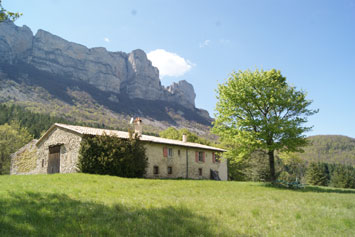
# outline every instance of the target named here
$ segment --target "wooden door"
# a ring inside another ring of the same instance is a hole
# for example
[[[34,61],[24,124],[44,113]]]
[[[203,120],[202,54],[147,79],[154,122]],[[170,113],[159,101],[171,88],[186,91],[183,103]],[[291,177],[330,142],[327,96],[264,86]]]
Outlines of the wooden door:
[[[54,147],[49,147],[49,154],[48,165],[47,172],[48,174],[59,173],[60,171],[60,146],[52,146]]]

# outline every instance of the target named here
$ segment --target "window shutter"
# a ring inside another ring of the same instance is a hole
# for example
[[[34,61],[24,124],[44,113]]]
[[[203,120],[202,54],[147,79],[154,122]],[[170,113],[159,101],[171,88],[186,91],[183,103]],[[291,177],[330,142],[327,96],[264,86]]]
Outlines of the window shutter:
[[[216,161],[215,157],[215,153],[213,151],[212,154],[212,162],[215,163]]]
[[[195,155],[195,161],[198,162],[199,160],[199,154],[196,150]]]
[[[203,152],[203,162],[205,162],[205,152]]]
[[[166,157],[168,156],[168,152],[167,147],[163,147],[163,156]]]

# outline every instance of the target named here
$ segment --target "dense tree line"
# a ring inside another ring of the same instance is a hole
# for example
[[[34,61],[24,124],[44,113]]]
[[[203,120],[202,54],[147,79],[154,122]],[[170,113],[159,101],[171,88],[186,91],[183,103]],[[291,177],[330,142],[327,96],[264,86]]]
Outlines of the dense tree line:
[[[185,128],[179,129],[177,129],[173,127],[170,127],[165,130],[161,131],[159,134],[160,137],[177,140],[182,140],[182,137],[184,133],[187,137],[187,141],[206,145],[212,145],[212,142],[206,139],[201,137]]]
[[[0,126],[6,123],[10,123],[15,120],[21,128],[26,128],[31,135],[35,138],[39,138],[42,132],[47,130],[49,127],[55,123],[75,124],[75,122],[69,121],[63,118],[55,117],[45,114],[35,113],[28,110],[20,106],[16,105],[12,105],[0,104]]]
[[[328,186],[336,187],[341,188],[355,188],[355,169],[353,166],[340,164],[331,164],[323,163],[317,162],[319,163],[311,163],[307,170],[306,179],[307,183],[315,185]]]
[[[318,162],[309,162],[302,159],[297,153],[283,154],[281,153],[276,156],[275,165],[277,180],[284,183],[300,183],[313,185],[328,186],[340,188],[355,188],[355,169],[352,165]],[[269,170],[265,151],[259,151],[253,153],[249,158],[236,161],[232,159],[229,163],[229,177],[231,180],[246,181],[264,181],[268,180]]]
[[[42,133],[46,131],[55,123],[61,123],[73,125],[78,125],[99,128],[111,129],[112,128],[105,125],[96,123],[94,124],[69,120],[61,117],[53,116],[49,114],[39,113],[32,112],[21,106],[12,104],[13,105],[0,104],[0,126],[6,123],[10,123],[15,120],[22,128],[26,128],[31,135],[36,139],[40,137]]]

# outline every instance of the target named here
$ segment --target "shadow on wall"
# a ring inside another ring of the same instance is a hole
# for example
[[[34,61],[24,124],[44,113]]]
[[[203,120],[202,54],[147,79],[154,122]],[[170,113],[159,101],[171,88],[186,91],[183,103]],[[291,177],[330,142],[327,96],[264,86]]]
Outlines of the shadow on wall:
[[[145,209],[139,208],[130,208],[119,204],[109,207],[105,205],[92,202],[84,202],[75,200],[64,194],[49,194],[28,192],[30,193],[10,193],[7,197],[0,200],[0,236],[76,236],[80,235],[87,236],[183,236],[212,236],[216,235],[212,228],[216,222],[205,217],[197,215],[185,208],[170,207]],[[223,235],[229,232],[220,232],[224,230],[219,230],[218,234]]]

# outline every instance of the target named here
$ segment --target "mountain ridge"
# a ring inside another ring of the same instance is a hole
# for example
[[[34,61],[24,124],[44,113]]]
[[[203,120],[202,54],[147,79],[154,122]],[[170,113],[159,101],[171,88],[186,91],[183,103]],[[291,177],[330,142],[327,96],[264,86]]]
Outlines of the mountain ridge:
[[[212,120],[207,111],[195,107],[195,94],[193,86],[184,79],[167,87],[162,86],[159,77],[159,70],[148,60],[144,51],[139,49],[134,50],[130,53],[118,52],[111,52],[101,47],[91,48],[68,41],[43,30],[38,30],[34,36],[29,27],[25,26],[19,27],[10,22],[0,24],[0,54],[4,56],[0,58],[0,78],[2,82],[0,88],[0,102],[12,102],[29,107],[44,107],[57,115],[68,116],[68,114],[60,108],[71,106],[70,110],[89,109],[92,114],[98,107],[103,116],[118,120],[126,119],[130,116],[140,116],[147,119],[149,125],[165,128],[170,126],[187,127],[198,130],[197,132],[206,132],[211,124]],[[53,111],[52,106],[62,107]],[[81,97],[86,98],[86,103]],[[80,119],[85,120],[82,115]]]

